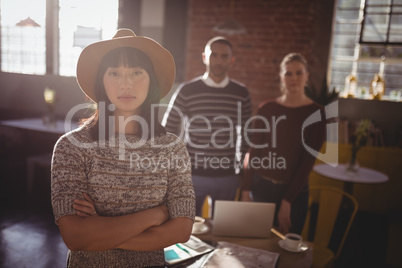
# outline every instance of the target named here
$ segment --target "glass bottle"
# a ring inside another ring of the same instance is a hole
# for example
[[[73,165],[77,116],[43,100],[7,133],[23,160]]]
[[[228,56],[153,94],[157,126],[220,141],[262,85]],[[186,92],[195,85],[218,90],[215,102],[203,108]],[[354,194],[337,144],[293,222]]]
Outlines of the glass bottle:
[[[385,59],[384,55],[381,59],[380,70],[379,68],[379,73],[375,74],[373,79],[371,83],[370,91],[371,95],[372,93],[373,99],[381,100],[385,92],[385,88],[384,71],[385,63]]]
[[[352,73],[346,77],[345,80],[345,90],[346,96],[352,98],[355,96],[357,89],[357,79],[355,74]]]

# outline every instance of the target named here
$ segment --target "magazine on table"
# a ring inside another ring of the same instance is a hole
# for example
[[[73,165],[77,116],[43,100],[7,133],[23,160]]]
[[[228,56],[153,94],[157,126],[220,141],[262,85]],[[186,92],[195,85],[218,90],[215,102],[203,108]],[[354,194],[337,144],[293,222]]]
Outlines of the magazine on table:
[[[204,242],[200,239],[192,235],[191,235],[190,239],[185,243],[181,243],[175,244],[164,249],[165,259],[166,264],[169,266],[183,262],[213,251],[216,248]]]

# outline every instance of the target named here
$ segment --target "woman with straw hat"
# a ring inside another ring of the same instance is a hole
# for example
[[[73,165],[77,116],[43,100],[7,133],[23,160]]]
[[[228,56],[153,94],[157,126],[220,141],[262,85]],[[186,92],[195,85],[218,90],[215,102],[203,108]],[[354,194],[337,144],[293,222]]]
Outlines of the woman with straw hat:
[[[162,97],[166,95],[172,86],[175,74],[174,60],[168,51],[152,39],[136,36],[130,29],[120,29],[112,39],[91,44],[82,51],[77,64],[77,80],[84,93],[97,104],[97,111],[80,128],[66,134],[59,139],[55,146],[52,163],[52,203],[54,215],[64,241],[70,250],[68,256],[68,267],[164,267],[164,248],[175,243],[185,242],[189,239],[195,214],[195,200],[188,154],[184,145],[179,138],[167,132],[158,122],[155,108]]]

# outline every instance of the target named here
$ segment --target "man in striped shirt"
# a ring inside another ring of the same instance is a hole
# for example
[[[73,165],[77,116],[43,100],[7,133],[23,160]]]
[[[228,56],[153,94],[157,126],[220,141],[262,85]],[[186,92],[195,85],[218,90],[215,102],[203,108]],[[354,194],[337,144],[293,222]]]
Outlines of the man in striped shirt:
[[[206,196],[211,195],[213,205],[215,200],[234,200],[240,181],[239,175],[243,159],[246,152],[248,143],[244,134],[244,127],[250,118],[252,109],[249,93],[246,87],[242,84],[229,78],[228,72],[234,61],[233,48],[231,43],[224,37],[215,37],[208,41],[202,55],[206,70],[204,75],[195,78],[181,85],[173,95],[162,121],[167,131],[174,133],[185,140],[192,164],[192,176],[196,197],[196,214],[201,216],[201,208]]]

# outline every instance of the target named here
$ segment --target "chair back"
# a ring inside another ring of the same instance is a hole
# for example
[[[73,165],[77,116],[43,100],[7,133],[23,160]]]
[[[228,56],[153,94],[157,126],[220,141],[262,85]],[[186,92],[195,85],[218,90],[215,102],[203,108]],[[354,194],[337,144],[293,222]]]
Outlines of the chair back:
[[[314,247],[318,247],[330,249],[334,255],[334,259],[338,257],[341,251],[358,208],[358,204],[355,198],[351,195],[338,188],[321,186],[310,186],[309,203],[309,208],[302,235],[305,240],[313,242]]]
[[[210,195],[207,195],[204,200],[202,207],[202,214],[201,216],[206,219],[208,219],[212,218],[212,199]]]

